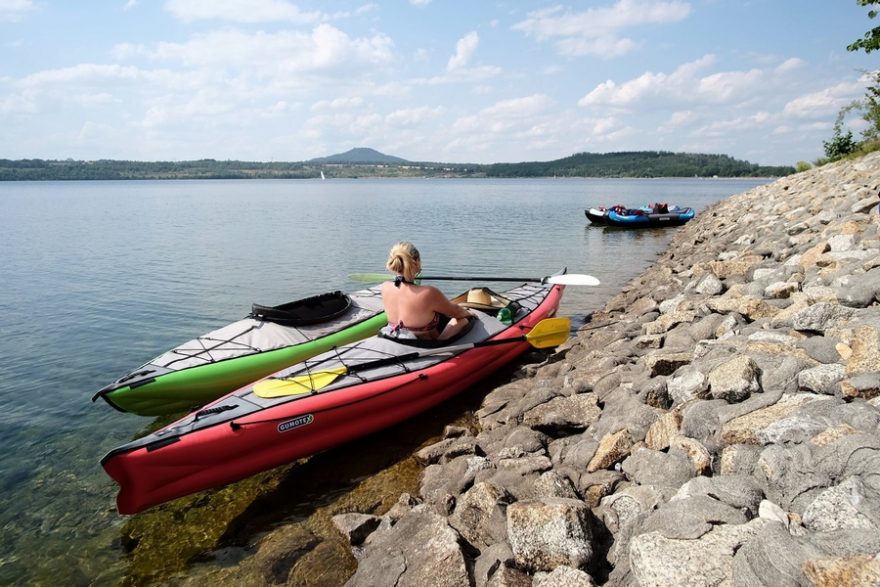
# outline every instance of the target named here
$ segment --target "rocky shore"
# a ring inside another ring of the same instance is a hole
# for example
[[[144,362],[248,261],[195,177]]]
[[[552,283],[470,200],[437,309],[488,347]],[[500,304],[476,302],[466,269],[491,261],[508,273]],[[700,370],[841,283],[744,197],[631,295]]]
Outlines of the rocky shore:
[[[615,297],[549,359],[487,395],[478,412],[476,429],[449,427],[441,441],[418,452],[424,468],[418,495],[405,495],[383,515],[352,512],[335,516],[332,521],[350,542],[359,564],[349,586],[489,586],[880,585],[880,223],[880,152],[861,159],[822,167],[778,180],[711,206],[677,233],[665,255]]]

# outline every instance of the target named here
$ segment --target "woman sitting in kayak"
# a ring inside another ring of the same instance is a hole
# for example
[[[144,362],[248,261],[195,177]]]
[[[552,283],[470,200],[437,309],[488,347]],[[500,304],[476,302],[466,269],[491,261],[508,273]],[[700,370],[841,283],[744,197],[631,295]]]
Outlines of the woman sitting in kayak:
[[[396,275],[393,281],[385,283],[382,287],[382,298],[388,321],[387,333],[394,337],[398,337],[405,332],[411,333],[415,338],[423,340],[447,340],[454,337],[463,331],[473,314],[465,308],[451,302],[435,287],[413,283],[421,270],[420,253],[413,244],[405,241],[393,245],[385,268]]]

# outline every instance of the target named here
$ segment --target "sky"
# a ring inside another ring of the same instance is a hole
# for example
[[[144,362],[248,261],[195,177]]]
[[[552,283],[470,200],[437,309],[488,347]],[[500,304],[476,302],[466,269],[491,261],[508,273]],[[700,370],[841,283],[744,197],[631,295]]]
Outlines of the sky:
[[[722,154],[764,165],[792,165],[821,158],[839,110],[865,95],[866,73],[880,66],[880,53],[848,52],[845,47],[878,24],[856,0],[590,0],[586,1],[430,0],[295,1],[291,0],[0,0],[0,158],[164,160],[229,159],[252,161],[302,161],[364,146],[409,160],[460,163],[547,161],[575,154],[647,150]],[[845,123],[858,139],[865,122],[851,115]]]

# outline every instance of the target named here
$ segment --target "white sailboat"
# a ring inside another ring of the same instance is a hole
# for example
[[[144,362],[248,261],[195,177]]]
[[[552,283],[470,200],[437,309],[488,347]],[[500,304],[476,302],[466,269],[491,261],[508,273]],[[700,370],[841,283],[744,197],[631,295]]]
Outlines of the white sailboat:
[[[321,176],[321,179],[324,180],[325,178],[323,171],[320,172]]]

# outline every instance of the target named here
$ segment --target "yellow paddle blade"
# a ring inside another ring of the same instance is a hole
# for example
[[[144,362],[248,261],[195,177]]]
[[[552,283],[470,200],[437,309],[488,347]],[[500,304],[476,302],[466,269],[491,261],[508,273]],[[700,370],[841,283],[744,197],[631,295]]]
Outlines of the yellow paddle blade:
[[[570,322],[569,318],[557,317],[541,320],[526,336],[526,340],[533,346],[537,348],[549,348],[558,346],[568,339],[570,332]]]
[[[347,367],[339,367],[333,369],[318,371],[305,375],[287,378],[273,379],[264,380],[256,383],[253,388],[255,395],[264,398],[272,398],[313,392],[329,385],[339,377],[348,373]]]

